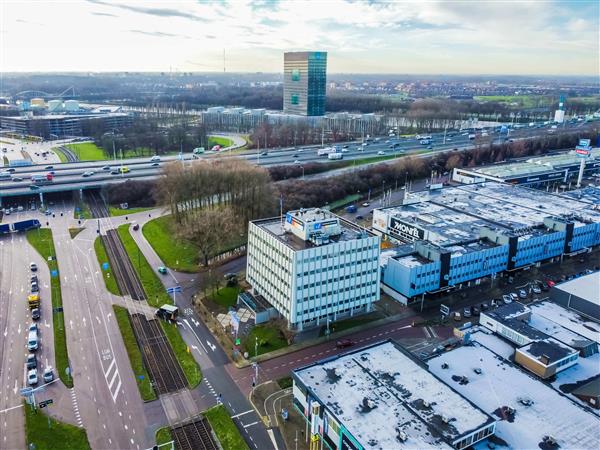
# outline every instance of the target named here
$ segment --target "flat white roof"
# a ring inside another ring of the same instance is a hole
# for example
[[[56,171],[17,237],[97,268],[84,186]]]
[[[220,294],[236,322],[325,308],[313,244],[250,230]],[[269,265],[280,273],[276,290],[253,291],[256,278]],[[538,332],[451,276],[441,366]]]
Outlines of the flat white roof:
[[[463,435],[493,423],[493,419],[434,376],[424,367],[408,356],[393,343],[388,341],[295,371],[300,380],[313,391],[317,398],[330,409],[337,418],[364,447],[369,449],[424,448],[450,448],[447,443]],[[406,433],[408,439],[401,444],[397,439],[398,429]],[[364,408],[366,398],[373,408]],[[450,421],[446,424],[441,417],[446,417]]]
[[[499,418],[497,414],[504,405],[516,409],[514,421],[502,420],[497,422],[495,436],[506,442],[507,447],[518,449],[539,449],[545,436],[552,436],[558,443],[560,448],[577,449],[600,449],[600,438],[598,417],[586,411],[580,406],[537,379],[504,360],[476,342],[471,346],[464,346],[442,354],[428,361],[430,371],[439,377],[471,401],[490,414]],[[533,401],[533,405],[525,406],[518,400],[523,398]],[[464,376],[468,377],[468,383],[462,384],[454,380]],[[481,369],[481,375],[474,372],[475,368]],[[449,364],[447,369],[441,368],[444,363]]]
[[[576,312],[565,308],[557,304],[549,301],[531,303],[529,306],[532,310],[532,315],[537,314],[558,324],[567,329],[584,337],[600,344],[600,324],[589,320],[583,317]]]
[[[553,289],[557,289],[578,297],[580,297],[596,305],[600,305],[600,270],[592,273],[560,284],[553,287]]]

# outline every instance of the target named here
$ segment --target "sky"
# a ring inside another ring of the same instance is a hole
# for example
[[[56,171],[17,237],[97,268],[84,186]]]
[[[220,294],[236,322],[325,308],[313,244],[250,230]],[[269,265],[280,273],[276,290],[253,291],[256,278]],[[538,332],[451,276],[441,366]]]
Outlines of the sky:
[[[328,73],[588,75],[599,75],[600,1],[546,1],[542,0],[516,1],[463,0],[431,1],[294,0],[288,1],[258,0],[184,1],[73,0],[65,1],[1,0],[0,5],[0,71],[7,72],[81,71],[86,72],[117,71],[164,71],[222,72],[224,64],[228,72],[283,72],[283,52],[303,50],[328,51]]]

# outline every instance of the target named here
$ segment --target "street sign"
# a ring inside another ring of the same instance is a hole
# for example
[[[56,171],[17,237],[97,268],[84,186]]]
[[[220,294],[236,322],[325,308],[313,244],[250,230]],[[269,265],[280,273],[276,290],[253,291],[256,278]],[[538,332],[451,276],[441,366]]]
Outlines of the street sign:
[[[450,308],[448,306],[444,305],[440,305],[440,311],[443,315],[448,316],[450,313]]]
[[[236,338],[235,343],[235,345],[240,345],[241,343],[241,342],[240,338]]]
[[[108,271],[109,269],[109,264],[108,262],[104,262],[103,264],[102,262],[102,268],[104,271]]]
[[[166,289],[166,292],[170,294],[175,293],[181,293],[182,291],[182,290],[181,286],[177,286],[173,287],[170,287]]]
[[[53,403],[53,399],[49,399],[38,403],[39,408],[45,408],[47,406],[52,404]]]

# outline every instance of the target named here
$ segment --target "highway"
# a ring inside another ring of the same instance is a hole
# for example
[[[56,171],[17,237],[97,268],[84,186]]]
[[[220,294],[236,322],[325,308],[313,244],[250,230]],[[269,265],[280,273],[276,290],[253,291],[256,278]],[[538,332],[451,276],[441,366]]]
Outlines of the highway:
[[[119,183],[128,179],[151,179],[160,176],[163,166],[168,162],[179,161],[183,164],[197,164],[207,159],[216,158],[242,158],[264,167],[294,164],[300,165],[315,162],[329,162],[326,156],[317,156],[318,146],[261,151],[248,151],[241,153],[204,154],[195,159],[192,154],[161,157],[161,162],[153,162],[148,158],[135,158],[122,161],[118,160],[35,165],[15,168],[12,177],[22,178],[22,182],[9,179],[0,180],[0,201],[5,197],[74,190],[97,188],[107,184]],[[475,140],[470,140],[466,132],[458,132],[448,133],[444,144],[444,133],[432,133],[432,148],[422,145],[414,138],[390,138],[384,137],[373,140],[364,147],[358,142],[342,143],[337,144],[343,148],[345,160],[363,159],[380,155],[395,156],[399,157],[416,153],[450,151],[448,150],[472,148],[476,144],[486,144],[491,141],[499,142],[499,135],[490,131],[488,136],[480,136]],[[549,130],[543,128],[523,128],[511,132],[510,139],[521,139],[536,136],[546,136]],[[46,174],[50,171],[54,172],[54,181],[34,189],[30,187],[32,175]],[[567,124],[565,130],[585,130],[585,124]],[[125,174],[117,174],[111,173],[123,165],[130,170]],[[87,177],[82,176],[85,171],[95,171],[94,175]]]

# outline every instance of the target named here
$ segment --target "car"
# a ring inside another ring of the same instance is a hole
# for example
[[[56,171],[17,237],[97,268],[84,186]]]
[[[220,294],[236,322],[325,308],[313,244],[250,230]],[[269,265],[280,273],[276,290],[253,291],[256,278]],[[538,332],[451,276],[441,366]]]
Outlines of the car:
[[[27,347],[29,351],[34,351],[38,349],[39,344],[39,340],[37,334],[37,332],[30,332],[28,336]]]
[[[13,177],[12,180],[14,182],[22,182],[23,180],[23,178],[19,177]]]
[[[161,164],[157,162],[150,165],[153,167],[159,167],[160,165]]]
[[[355,345],[355,341],[354,341],[350,339],[341,339],[336,342],[336,347],[339,349],[350,347]]]
[[[135,231],[139,230],[139,223],[138,225],[137,223],[133,225],[133,230]]]
[[[476,306],[472,306],[471,309],[471,313],[472,311],[473,316],[479,316],[480,314],[480,308]]]
[[[523,299],[527,298],[528,295],[526,291],[522,289],[521,288],[518,292],[518,294],[519,298]]]
[[[267,156],[268,154],[268,152],[264,151],[260,153],[260,156]]]
[[[109,173],[112,175],[117,175],[121,172],[118,170],[113,170]]]
[[[502,298],[503,302],[506,304],[512,303],[513,300],[512,299],[510,295],[503,295]]]
[[[340,151],[343,153],[347,153],[350,151],[346,148],[344,148]]]
[[[40,309],[38,308],[33,308],[31,312],[33,321],[34,320],[39,320],[40,318]]]
[[[377,152],[377,155],[385,155],[385,151],[381,150]]]
[[[296,160],[295,159],[294,164],[300,164],[302,163],[298,160]]]
[[[52,215],[52,211],[49,209],[48,208],[45,212],[45,215],[48,216]]]
[[[461,314],[461,313],[457,311],[453,313],[453,319],[456,321],[460,321],[462,319]]]
[[[130,171],[130,170],[127,166],[123,166],[119,168],[119,173],[129,173]]]
[[[293,158],[299,158],[299,155],[297,154],[292,155]]]
[[[156,155],[155,155],[149,160],[152,162],[161,161],[161,160],[160,156]]]
[[[54,379],[53,367],[48,367],[44,370],[43,375],[43,379],[45,383],[48,383],[53,381]]]
[[[38,282],[38,278],[36,274],[32,274],[30,278],[30,283],[35,283],[33,282],[37,283]]]
[[[37,333],[38,331],[38,327],[36,323],[32,323],[29,327],[29,331],[30,333],[33,332]]]
[[[549,289],[548,285],[546,283],[542,283],[541,285],[541,289],[543,292],[547,292]]]
[[[536,284],[535,283],[532,287],[532,292],[535,294],[540,294],[542,292],[540,286]]]
[[[36,185],[31,185],[29,186],[30,190],[40,190],[40,187]]]
[[[37,264],[33,262],[31,262],[29,266],[31,271],[36,272],[37,270]]]
[[[53,175],[55,175],[55,171],[52,170],[48,172],[48,174]]]
[[[82,175],[82,177],[89,177],[95,174],[94,173],[93,171],[85,171]]]
[[[517,301],[519,297],[518,294],[514,293],[509,293],[509,295],[512,301]]]
[[[28,371],[27,380],[29,385],[32,386],[38,384],[38,378],[37,371],[36,369],[32,369]]]
[[[428,149],[433,149],[433,146],[432,145],[428,145],[427,148]]]
[[[489,309],[489,305],[485,302],[481,304],[480,303],[480,307],[481,311],[487,311],[485,310]]]
[[[31,285],[31,291],[32,293],[37,292],[39,292],[39,286],[37,282],[32,282]]]
[[[371,204],[369,202],[365,202],[363,203],[362,204],[363,207],[367,207]]]
[[[167,271],[166,267],[162,266],[159,266],[157,269],[158,272],[162,274],[166,274],[167,272]]]
[[[356,218],[356,220],[363,220],[364,218],[365,217],[361,215],[357,215]]]
[[[101,170],[106,171],[110,171],[111,169],[111,167],[109,166],[103,166],[101,169]]]
[[[31,353],[29,353],[26,360],[26,366],[28,370],[35,369],[37,368],[37,359],[35,354]]]
[[[469,307],[465,307],[463,311],[463,317],[468,318],[472,316],[471,309]]]
[[[54,168],[52,165],[49,165],[45,167],[45,170],[50,170]]]
[[[350,146],[346,145],[345,145],[341,148],[346,149]]]

